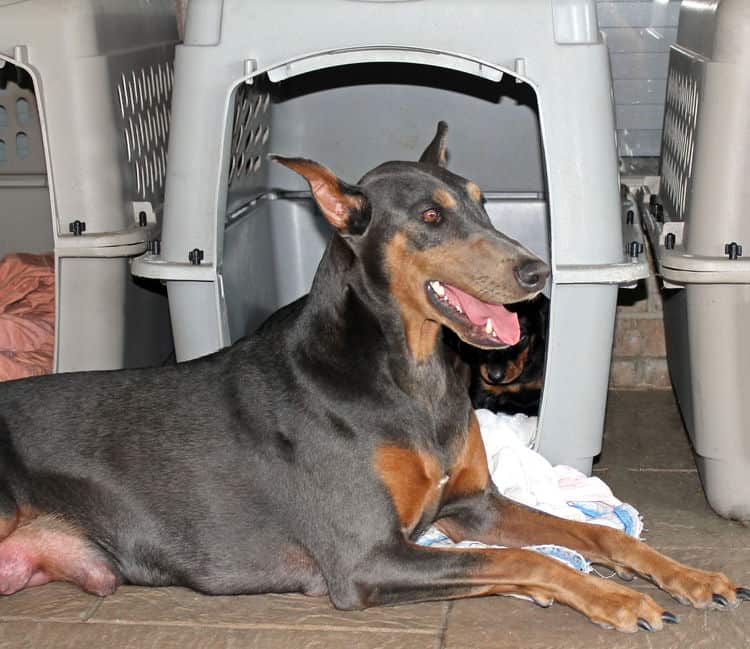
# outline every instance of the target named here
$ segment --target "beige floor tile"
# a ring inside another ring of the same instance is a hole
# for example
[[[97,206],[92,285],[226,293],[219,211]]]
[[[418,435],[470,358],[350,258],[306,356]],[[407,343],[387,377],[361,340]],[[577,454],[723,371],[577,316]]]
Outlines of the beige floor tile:
[[[431,634],[438,630],[442,622],[445,604],[441,602],[406,606],[375,608],[363,611],[345,612],[334,609],[327,598],[312,598],[299,595],[285,595],[209,597],[182,588],[153,588],[121,587],[114,595],[104,599],[93,617],[95,621],[113,620],[135,622],[179,622],[195,624],[239,625],[270,625],[312,629],[372,629],[407,632],[413,634]]]
[[[23,590],[13,595],[0,598],[0,620],[11,619],[21,619],[71,620],[76,621],[86,618],[98,604],[99,598],[86,594],[78,587],[68,584],[58,582],[40,587]]]
[[[617,497],[632,504],[643,516],[646,530],[643,537],[655,547],[679,545],[685,547],[711,547],[726,551],[732,548],[750,548],[750,527],[735,521],[726,520],[715,514],[706,501],[697,473],[685,473],[665,471],[630,471],[617,468],[607,472],[605,480]]]
[[[671,391],[609,391],[602,449],[596,467],[694,469],[695,465],[687,434],[684,430],[676,401]]]
[[[577,612],[557,604],[548,609],[542,609],[532,604],[501,598],[485,598],[478,600],[456,602],[449,615],[444,647],[448,649],[623,649],[691,649],[696,648],[747,649],[750,630],[750,606],[727,612],[705,612],[678,607],[679,612],[669,603],[673,600],[659,593],[655,598],[681,617],[678,625],[666,625],[664,630],[654,633],[625,634],[599,628]]]
[[[355,631],[315,632],[290,629],[235,629],[185,626],[97,623],[66,624],[62,623],[13,622],[0,625],[0,649],[293,649],[406,649],[435,649],[435,638],[429,635],[414,635],[395,632],[359,632]]]

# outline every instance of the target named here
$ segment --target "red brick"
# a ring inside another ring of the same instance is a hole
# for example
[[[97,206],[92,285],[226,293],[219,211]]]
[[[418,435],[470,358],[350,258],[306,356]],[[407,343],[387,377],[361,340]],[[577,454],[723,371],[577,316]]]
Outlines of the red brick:
[[[639,324],[640,320],[636,318],[620,318],[616,323],[615,329],[614,348],[614,358],[629,357],[636,357],[641,354],[642,344],[642,337],[639,330]]]
[[[610,383],[612,387],[627,388],[637,387],[637,372],[636,361],[632,360],[614,360],[611,369]]]
[[[663,321],[660,317],[659,319],[643,319],[639,322],[638,326],[642,339],[642,355],[645,357],[659,357],[664,358],[666,355],[665,338]]]
[[[664,389],[671,389],[671,383],[666,358],[647,358],[641,360],[641,383],[643,388]]]

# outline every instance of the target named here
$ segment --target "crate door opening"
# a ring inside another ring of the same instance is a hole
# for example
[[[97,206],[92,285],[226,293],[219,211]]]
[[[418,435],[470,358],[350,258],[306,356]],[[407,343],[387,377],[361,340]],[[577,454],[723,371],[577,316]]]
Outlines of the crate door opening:
[[[531,87],[506,74],[497,82],[453,70],[422,65],[366,63],[313,71],[272,84],[265,74],[237,87],[232,100],[226,156],[227,201],[222,260],[222,277],[231,341],[251,332],[276,309],[306,294],[332,231],[314,205],[304,179],[266,158],[268,152],[314,159],[332,169],[341,179],[355,184],[367,171],[388,160],[416,161],[433,136],[439,119],[448,122],[448,169],[479,184],[487,200],[486,209],[495,227],[549,262],[550,248],[543,159],[536,95]]]
[[[50,197],[41,128],[33,79],[25,70],[0,59],[0,276],[0,381],[23,378],[51,372],[54,364],[55,308],[54,238],[52,230]]]
[[[31,76],[22,68],[0,60],[0,231],[0,259],[11,253],[39,253],[50,252],[54,249],[48,184],[41,128],[37,107],[35,88]]]

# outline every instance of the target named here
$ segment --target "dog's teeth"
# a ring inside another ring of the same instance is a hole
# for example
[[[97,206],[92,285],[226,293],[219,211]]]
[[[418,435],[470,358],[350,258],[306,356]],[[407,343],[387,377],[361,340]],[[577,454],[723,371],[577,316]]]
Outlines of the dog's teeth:
[[[485,332],[490,335],[493,334],[494,328],[493,322],[489,317],[486,321],[485,326]]]
[[[460,305],[456,303],[455,308],[458,312],[463,314],[463,311]]]
[[[430,285],[433,291],[440,297],[444,297],[445,295],[445,290],[443,286],[437,281],[432,281]]]

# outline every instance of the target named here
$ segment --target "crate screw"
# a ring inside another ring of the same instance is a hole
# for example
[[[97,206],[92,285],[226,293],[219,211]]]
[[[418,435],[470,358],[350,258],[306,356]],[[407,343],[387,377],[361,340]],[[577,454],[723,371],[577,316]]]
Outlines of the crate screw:
[[[665,248],[669,250],[674,250],[676,243],[676,235],[672,232],[666,234],[665,238],[664,243]]]
[[[734,242],[725,244],[724,251],[728,256],[730,260],[736,260],[743,255],[742,246]]]
[[[147,219],[147,215],[145,211],[141,210],[138,214],[139,223],[140,227],[146,227],[148,223]]]
[[[630,225],[634,224],[634,211],[629,209],[626,215],[626,224]]]
[[[196,248],[189,252],[188,258],[191,264],[196,265],[200,265],[200,264],[204,258],[204,251]]]
[[[75,236],[81,236],[84,231],[85,233],[86,227],[85,222],[79,220],[75,220],[75,221],[69,224],[69,231]]]
[[[644,251],[643,244],[637,241],[631,241],[628,247],[628,250],[631,258],[636,258]]]

